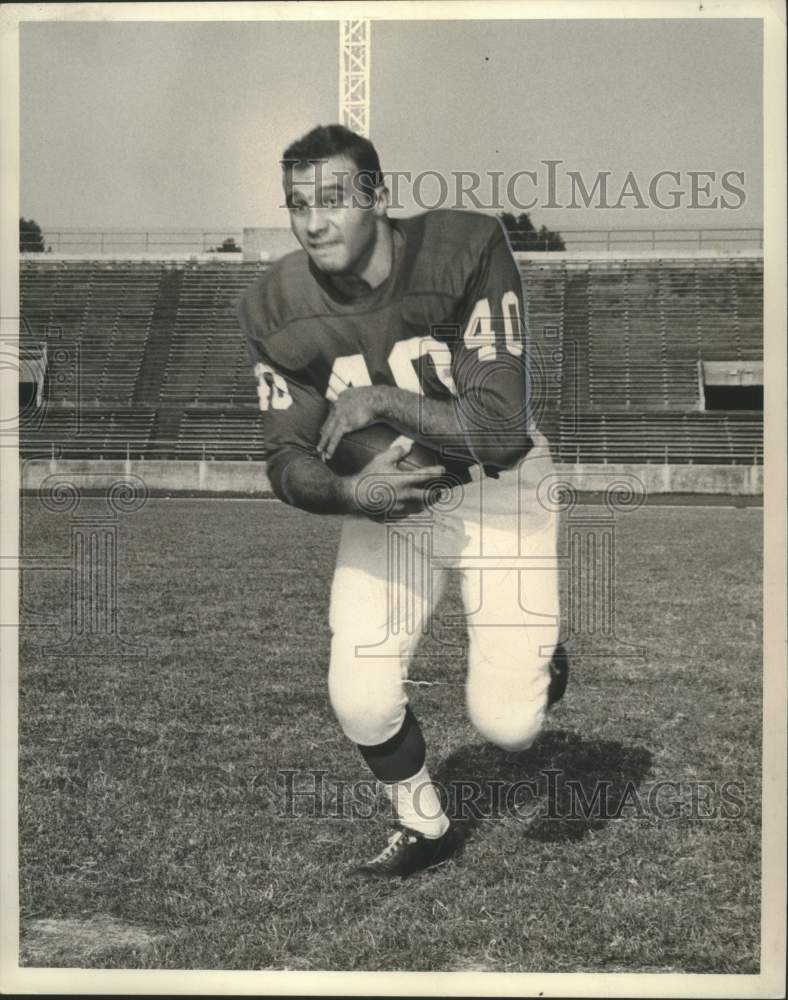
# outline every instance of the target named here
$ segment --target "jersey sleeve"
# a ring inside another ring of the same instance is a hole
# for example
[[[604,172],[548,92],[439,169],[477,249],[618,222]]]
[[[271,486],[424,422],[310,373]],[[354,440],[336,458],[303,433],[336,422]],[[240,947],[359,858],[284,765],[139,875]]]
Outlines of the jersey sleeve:
[[[303,371],[295,371],[279,364],[266,347],[265,340],[260,335],[260,322],[249,317],[249,311],[242,302],[237,313],[246,341],[257,389],[259,403],[263,418],[264,455],[268,476],[277,495],[279,480],[289,458],[296,452],[317,457],[316,447],[322,425],[328,413],[328,403],[308,380]]]
[[[457,325],[458,336],[452,352],[452,373],[456,389],[456,411],[469,448],[480,463],[508,469],[527,453],[533,445],[528,431],[528,386],[526,356],[526,337],[521,276],[502,228],[498,228],[484,248],[468,283]]]

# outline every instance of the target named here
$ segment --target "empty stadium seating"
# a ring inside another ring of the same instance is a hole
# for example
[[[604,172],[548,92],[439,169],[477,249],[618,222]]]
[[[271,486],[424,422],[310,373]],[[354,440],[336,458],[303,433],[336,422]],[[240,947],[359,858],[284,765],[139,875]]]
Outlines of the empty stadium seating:
[[[562,461],[749,463],[762,461],[762,416],[757,413],[703,413],[697,362],[761,360],[763,355],[763,262],[757,257],[661,259],[579,259],[547,256],[520,261],[525,291],[529,338],[544,425]],[[45,411],[22,426],[22,451],[32,455],[58,446],[64,456],[256,458],[263,456],[262,426],[245,346],[234,313],[239,295],[267,266],[261,263],[229,262],[54,261],[43,258],[21,263],[22,341],[47,345],[48,365]]]
[[[245,343],[240,333],[235,313],[235,306],[241,293],[260,271],[258,264],[223,265],[203,265],[185,268],[179,305],[161,392],[162,403],[182,406],[197,403],[222,405],[255,403],[256,391],[249,373],[250,369]]]
[[[66,407],[53,407],[45,410],[39,417],[33,417],[19,430],[24,454],[46,457],[51,454],[56,457],[109,459],[145,457],[151,450],[156,413],[152,410],[132,409],[111,410],[105,409]]]
[[[561,418],[559,435],[552,443],[557,459],[571,464],[646,463],[675,464],[761,464],[763,457],[763,425],[759,414],[685,413],[647,413],[584,413],[575,418],[569,416]]]
[[[44,262],[40,264],[22,264],[20,290],[24,323],[23,336],[37,344],[46,344],[53,368],[68,373],[68,378],[50,380],[50,399],[51,403],[99,404],[118,407],[131,406],[136,381],[147,346],[156,294],[161,277],[162,267],[125,263]]]
[[[184,412],[177,434],[178,454],[203,454],[209,458],[261,458],[263,450],[263,442],[261,414],[255,410],[233,410],[189,409]]]
[[[756,360],[763,357],[762,261],[755,258],[688,259],[660,260],[525,262],[522,266],[528,301],[528,320],[531,337],[544,339],[544,332],[558,325],[562,330],[562,347],[572,343],[583,375],[580,381],[582,407],[591,410],[641,409],[694,410],[700,406],[697,362],[701,360]]]

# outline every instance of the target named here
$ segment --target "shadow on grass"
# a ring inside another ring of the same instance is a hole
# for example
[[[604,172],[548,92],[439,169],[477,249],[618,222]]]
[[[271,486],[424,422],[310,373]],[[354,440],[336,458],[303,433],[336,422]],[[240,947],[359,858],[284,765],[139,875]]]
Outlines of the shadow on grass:
[[[522,822],[528,838],[548,842],[575,841],[613,820],[642,810],[646,807],[637,789],[651,768],[652,756],[647,749],[614,741],[586,740],[571,732],[555,730],[546,732],[527,750],[517,753],[507,752],[487,743],[463,747],[451,755],[436,769],[433,779],[439,787],[448,812],[466,839],[477,834],[486,821],[510,817]]]

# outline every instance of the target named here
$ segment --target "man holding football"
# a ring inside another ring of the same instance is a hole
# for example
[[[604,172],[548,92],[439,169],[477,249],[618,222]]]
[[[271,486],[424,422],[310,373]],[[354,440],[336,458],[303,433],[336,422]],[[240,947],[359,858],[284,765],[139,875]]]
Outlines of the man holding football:
[[[556,515],[537,503],[536,486],[551,469],[549,447],[530,421],[520,275],[501,225],[490,215],[437,209],[409,219],[388,219],[388,195],[377,154],[370,141],[338,125],[316,128],[284,151],[283,180],[292,229],[303,249],[278,260],[243,296],[238,313],[254,363],[262,409],[268,476],[277,498],[312,513],[345,515],[331,595],[329,693],[338,721],[392,801],[400,826],[379,855],[357,869],[361,874],[403,877],[443,862],[457,850],[460,841],[430,781],[423,736],[403,686],[418,642],[443,591],[448,569],[459,569],[469,637],[467,703],[471,720],[483,737],[512,752],[529,747],[541,729],[547,707],[564,693],[567,663],[558,646],[558,583],[555,557]],[[428,445],[434,458],[416,463],[409,454]]]

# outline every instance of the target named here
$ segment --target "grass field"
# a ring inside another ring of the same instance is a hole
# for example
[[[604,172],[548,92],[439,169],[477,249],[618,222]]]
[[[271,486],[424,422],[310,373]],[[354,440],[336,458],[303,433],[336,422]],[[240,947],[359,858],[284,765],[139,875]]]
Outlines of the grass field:
[[[69,636],[69,576],[56,566],[25,573],[26,620],[51,619],[54,627],[24,629],[20,665],[20,857],[22,963],[33,965],[129,968],[757,972],[759,959],[761,663],[761,510],[648,507],[621,517],[617,527],[616,627],[621,638],[644,646],[644,659],[581,657],[574,662],[570,689],[535,746],[521,754],[507,754],[483,743],[464,717],[462,656],[431,639],[413,672],[411,696],[427,738],[433,775],[448,790],[465,781],[539,779],[536,815],[525,816],[508,803],[462,822],[467,839],[461,856],[433,873],[402,883],[369,886],[348,879],[348,867],[382,846],[389,827],[382,800],[369,816],[342,814],[338,784],[367,778],[359,756],[337,728],[325,692],[328,590],[339,524],[271,503],[154,499],[119,522],[118,627],[123,640],[146,646],[144,656],[66,656],[41,649]],[[43,511],[32,498],[24,503],[24,557],[68,561],[69,517]],[[619,818],[567,813],[569,779],[591,797],[598,781],[608,781]],[[314,768],[325,772],[321,813],[303,796],[285,816],[282,771],[294,771],[301,789]],[[666,780],[663,807],[649,804],[649,793]],[[561,785],[549,789],[544,772],[559,771]],[[450,590],[444,610],[456,610],[457,590]]]

